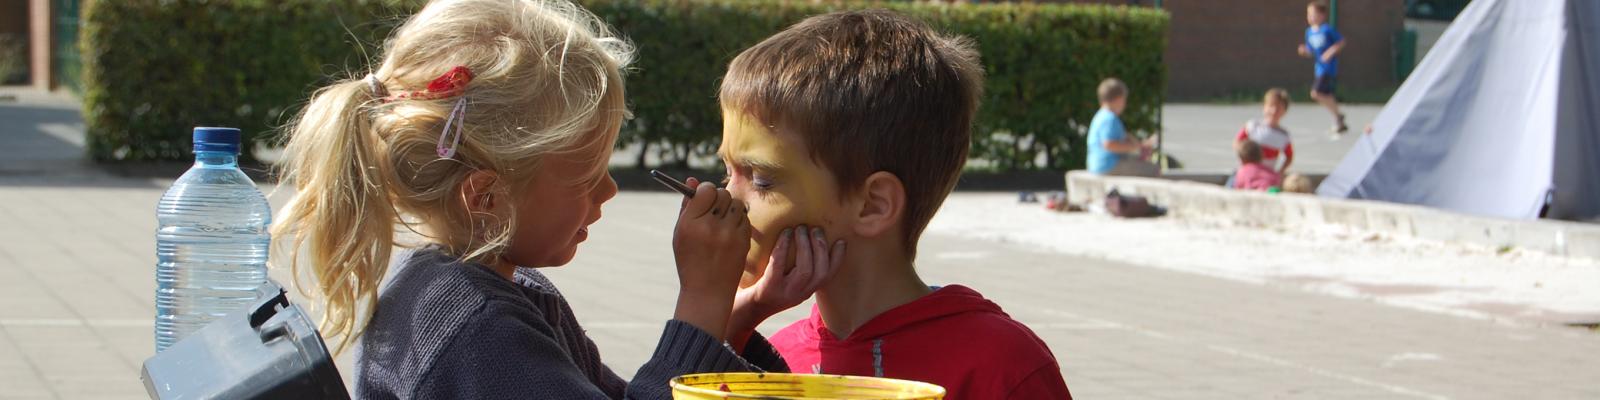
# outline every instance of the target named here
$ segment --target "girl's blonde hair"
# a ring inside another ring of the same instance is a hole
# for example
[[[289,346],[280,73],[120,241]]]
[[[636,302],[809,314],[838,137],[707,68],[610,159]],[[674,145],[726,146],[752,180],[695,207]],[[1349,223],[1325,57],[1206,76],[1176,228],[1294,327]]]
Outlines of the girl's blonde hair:
[[[621,70],[632,58],[632,48],[591,13],[565,0],[435,0],[397,29],[385,44],[381,64],[367,77],[345,79],[318,90],[290,128],[281,179],[297,191],[272,231],[279,245],[274,254],[275,266],[287,255],[298,289],[322,304],[321,333],[331,341],[336,336],[340,352],[361,334],[375,306],[378,286],[386,272],[398,229],[402,225],[465,260],[487,263],[502,253],[515,229],[513,215],[472,215],[459,189],[474,171],[490,171],[497,177],[487,190],[502,196],[522,188],[545,156],[600,144],[610,145],[626,115]],[[381,94],[416,91],[459,65],[474,73],[463,94],[469,106],[457,123],[463,126],[454,157],[443,158],[435,152],[446,121],[459,98],[383,100]],[[595,176],[577,178],[593,181],[605,172],[606,160],[595,157]]]

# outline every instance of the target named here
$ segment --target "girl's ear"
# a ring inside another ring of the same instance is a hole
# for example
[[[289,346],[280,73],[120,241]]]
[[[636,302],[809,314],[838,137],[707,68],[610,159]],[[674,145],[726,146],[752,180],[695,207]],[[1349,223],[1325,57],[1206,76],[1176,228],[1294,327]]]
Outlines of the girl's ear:
[[[906,196],[902,181],[894,174],[884,171],[878,171],[868,176],[863,184],[860,196],[860,207],[855,218],[854,229],[856,234],[862,237],[877,237],[896,230],[900,224],[905,208]]]
[[[460,187],[460,195],[467,210],[471,214],[485,213],[494,214],[499,202],[495,192],[495,187],[498,177],[495,172],[481,168],[469,174],[463,181]]]

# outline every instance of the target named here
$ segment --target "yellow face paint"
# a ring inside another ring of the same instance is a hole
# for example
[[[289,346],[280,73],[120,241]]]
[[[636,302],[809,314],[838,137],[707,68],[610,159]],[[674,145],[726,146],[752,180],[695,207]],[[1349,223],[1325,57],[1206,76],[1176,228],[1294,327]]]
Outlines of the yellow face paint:
[[[745,273],[740,285],[747,288],[763,275],[781,230],[803,224],[809,227],[823,227],[830,244],[846,233],[831,226],[842,204],[838,198],[839,189],[832,174],[810,158],[804,144],[791,134],[780,134],[744,113],[723,108],[724,128],[719,154],[727,166],[728,189],[734,198],[744,201],[749,207],[748,215],[753,229],[750,251],[747,255]],[[791,251],[790,266],[794,259]]]

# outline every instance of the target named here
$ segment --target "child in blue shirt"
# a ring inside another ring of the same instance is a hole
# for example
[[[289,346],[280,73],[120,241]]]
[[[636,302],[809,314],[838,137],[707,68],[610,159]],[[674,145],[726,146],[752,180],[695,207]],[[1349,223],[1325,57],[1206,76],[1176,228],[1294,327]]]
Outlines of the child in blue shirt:
[[[1340,111],[1334,91],[1338,62],[1337,57],[1344,47],[1345,42],[1341,35],[1332,25],[1327,23],[1329,12],[1327,4],[1321,1],[1313,1],[1307,5],[1307,21],[1309,26],[1305,32],[1305,42],[1298,49],[1300,56],[1314,59],[1315,78],[1312,86],[1311,97],[1331,112],[1336,118],[1336,125],[1331,129],[1335,138],[1348,130],[1344,115]]]
[[[1128,93],[1127,86],[1117,78],[1108,78],[1101,83],[1097,89],[1097,94],[1101,107],[1092,120],[1087,133],[1087,168],[1091,173],[1105,175],[1143,176],[1150,177],[1159,175],[1160,169],[1154,164],[1143,160],[1143,156],[1154,146],[1154,136],[1142,142],[1128,136],[1119,116],[1126,106]]]

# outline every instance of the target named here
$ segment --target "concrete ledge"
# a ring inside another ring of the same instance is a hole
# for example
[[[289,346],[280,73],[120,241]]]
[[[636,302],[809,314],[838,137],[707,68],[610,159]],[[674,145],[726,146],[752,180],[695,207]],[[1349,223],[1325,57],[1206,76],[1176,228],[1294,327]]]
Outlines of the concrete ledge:
[[[1082,171],[1071,171],[1065,176],[1069,203],[1082,205],[1103,200],[1105,194],[1114,188],[1123,193],[1145,196],[1154,204],[1169,208],[1169,217],[1204,221],[1227,222],[1295,230],[1314,229],[1331,227],[1443,242],[1471,244],[1493,248],[1511,247],[1565,256],[1600,259],[1600,224],[1545,220],[1523,221],[1465,215],[1425,207],[1372,201],[1322,198],[1310,195],[1229,190],[1213,184],[1163,179],[1101,176]]]

